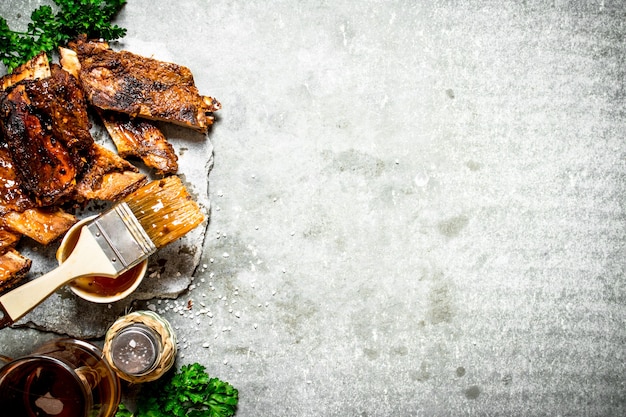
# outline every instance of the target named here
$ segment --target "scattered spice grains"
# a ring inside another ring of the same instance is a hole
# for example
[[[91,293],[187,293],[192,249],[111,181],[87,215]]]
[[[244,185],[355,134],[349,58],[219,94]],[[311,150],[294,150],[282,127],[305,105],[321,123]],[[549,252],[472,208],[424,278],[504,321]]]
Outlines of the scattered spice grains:
[[[246,319],[245,308],[235,308],[238,304],[241,292],[238,286],[218,291],[219,286],[214,283],[221,282],[219,274],[208,270],[215,262],[215,258],[209,258],[207,262],[201,264],[198,272],[202,275],[194,283],[190,283],[186,299],[160,299],[148,305],[148,309],[162,314],[167,313],[174,314],[179,317],[174,328],[178,331],[181,327],[190,330],[195,329],[195,335],[202,335],[203,339],[199,340],[189,340],[185,337],[178,341],[179,357],[184,359],[186,350],[196,348],[211,349],[212,343],[209,339],[218,339],[221,334],[223,338],[233,331],[233,327],[249,326],[256,331],[260,327],[258,322],[249,323]],[[249,288],[257,297],[264,292],[262,287],[253,279],[249,281]],[[270,307],[270,303],[267,299],[258,301],[257,307],[266,309]],[[218,231],[216,235],[217,240],[226,238],[226,234]],[[266,295],[274,298],[278,292],[275,288]],[[232,256],[227,252],[222,252],[221,259],[228,259]],[[247,247],[256,258],[256,250],[251,246]],[[287,269],[283,267],[279,269],[283,274],[287,273]],[[223,365],[229,364],[229,359],[223,359]],[[208,335],[207,328],[213,329]],[[257,259],[257,264],[262,264],[261,260]],[[186,324],[180,321],[190,320]],[[291,236],[297,234],[292,230]],[[259,230],[258,225],[254,229]],[[159,271],[153,271],[154,275]],[[244,289],[244,293],[250,293]]]

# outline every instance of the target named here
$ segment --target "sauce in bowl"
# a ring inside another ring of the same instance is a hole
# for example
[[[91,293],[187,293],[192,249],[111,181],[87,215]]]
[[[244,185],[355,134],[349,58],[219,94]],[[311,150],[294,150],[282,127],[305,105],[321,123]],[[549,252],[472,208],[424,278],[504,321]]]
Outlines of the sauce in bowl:
[[[144,260],[126,272],[115,278],[106,277],[97,275],[81,277],[74,280],[69,284],[71,290],[80,297],[89,301],[100,303],[107,303],[121,300],[134,291],[141,282],[147,269],[147,260]],[[65,235],[57,252],[56,257],[60,264],[67,259],[75,247],[79,238],[82,227],[97,216],[91,216],[75,224]]]

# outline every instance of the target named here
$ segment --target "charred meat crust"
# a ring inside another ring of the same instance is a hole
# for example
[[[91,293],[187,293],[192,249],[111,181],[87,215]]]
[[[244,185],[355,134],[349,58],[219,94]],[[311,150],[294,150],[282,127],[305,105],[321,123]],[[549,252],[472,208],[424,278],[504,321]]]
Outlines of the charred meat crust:
[[[178,170],[176,154],[159,129],[147,120],[165,121],[205,132],[213,122],[212,112],[221,109],[220,103],[211,97],[199,95],[190,70],[185,67],[135,55],[129,52],[113,52],[105,42],[89,42],[83,37],[60,51],[63,68],[49,62],[46,54],[41,54],[0,79],[0,292],[10,288],[26,276],[32,263],[14,249],[22,235],[46,245],[62,236],[78,219],[59,207],[78,206],[90,200],[119,201],[145,184],[148,179],[134,166],[119,156],[139,157],[160,175],[174,173]],[[124,117],[121,121],[109,119],[104,122],[114,123],[120,134],[118,142],[111,132],[120,156],[95,143],[90,133],[91,127],[87,113],[88,102],[101,110],[111,110]]]
[[[0,78],[0,87],[4,90],[8,89],[11,86],[23,80],[28,79],[34,80],[51,76],[50,75],[50,70],[48,58],[45,52],[41,52],[29,61],[15,68],[13,72]]]
[[[110,112],[100,112],[102,120],[117,149],[118,154],[125,159],[135,157],[141,159],[146,166],[155,169],[157,174],[161,175],[177,173],[178,168],[178,158],[172,146],[158,127],[152,122],[143,119],[133,118],[123,114]]]
[[[25,257],[15,250],[15,246],[22,236],[19,233],[8,230],[0,225],[0,293],[18,284],[26,276],[32,265],[32,261]]]
[[[0,225],[9,230],[26,236],[43,245],[47,245],[54,241],[64,234],[77,220],[75,216],[57,208],[51,208],[47,209],[41,208],[34,208],[19,212],[9,212],[0,218]]]
[[[90,132],[91,125],[87,111],[87,102],[81,86],[77,79],[57,65],[51,65],[51,77],[42,79],[43,89],[37,89],[32,92],[31,97],[32,103],[49,115],[53,121],[51,124],[53,135],[61,140],[71,154],[72,160],[79,172],[82,172],[85,164],[90,155],[90,151],[94,142]]]
[[[97,144],[93,144],[93,161],[89,169],[81,179],[77,185],[74,200],[78,202],[93,200],[116,201],[121,199],[142,186],[148,181],[146,175],[139,173],[136,167],[113,152]]]
[[[40,205],[55,205],[72,193],[77,177],[85,167],[90,156],[93,140],[89,131],[90,126],[84,96],[76,79],[56,65],[52,67],[52,77],[35,80],[23,80],[8,89],[0,101],[0,126],[15,169],[15,173],[23,189]]]
[[[0,226],[0,254],[4,253],[8,250],[15,247],[15,246],[22,236],[19,233],[6,229]]]
[[[8,150],[6,144],[0,144],[0,216],[11,211],[22,211],[36,206],[36,203],[26,195],[20,185],[14,169],[13,163]]]
[[[25,278],[32,265],[32,261],[26,258],[13,249],[9,249],[4,253],[0,255],[0,293],[5,291],[17,285],[21,280]]]
[[[91,104],[101,109],[121,112],[131,116],[170,122],[205,132],[213,122],[211,114],[222,106],[212,98],[201,96],[196,88],[191,70],[183,66],[137,55],[127,51],[115,52],[104,42],[87,41],[84,37],[68,44],[69,48],[75,51],[80,62],[80,80]]]
[[[46,115],[34,112],[24,85],[20,84],[11,90],[4,101],[0,105],[0,110],[3,116],[2,125],[5,135],[5,139],[21,185],[31,197],[39,201],[44,205],[54,204],[72,191],[76,170],[66,149],[59,140],[51,135],[50,119]]]

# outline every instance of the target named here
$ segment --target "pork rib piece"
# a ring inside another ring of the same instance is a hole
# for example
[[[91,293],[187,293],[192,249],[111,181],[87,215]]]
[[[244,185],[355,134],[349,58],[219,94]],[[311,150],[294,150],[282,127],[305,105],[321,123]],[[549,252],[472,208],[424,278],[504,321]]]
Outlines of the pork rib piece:
[[[0,254],[5,252],[10,249],[15,247],[15,246],[22,236],[16,232],[11,231],[4,228],[5,227],[0,227]]]
[[[0,226],[12,231],[26,236],[43,245],[47,245],[62,236],[71,226],[75,224],[77,220],[75,216],[57,208],[46,209],[42,208],[34,208],[19,212],[14,211],[4,214],[0,219]]]
[[[14,168],[13,163],[6,145],[0,143],[0,216],[10,211],[22,211],[36,206],[35,202],[26,195],[20,186]]]
[[[147,182],[147,178],[145,174],[140,173],[136,167],[125,160],[115,153],[96,143],[92,147],[93,160],[90,167],[78,183],[75,191],[74,200],[78,202],[93,200],[112,201],[116,201],[120,200],[139,188]]]
[[[61,210],[53,210],[37,207],[34,201],[26,196],[22,191],[16,178],[8,152],[4,146],[0,146],[0,254],[8,242],[16,243],[20,235],[25,235],[42,244],[47,244],[55,240],[65,233],[76,221],[75,217]]]
[[[92,105],[101,109],[125,113],[133,117],[138,117],[169,122],[191,128],[204,133],[213,122],[212,113],[222,107],[214,98],[200,95],[195,85],[191,71],[186,67],[141,56],[126,51],[114,52],[106,42],[89,41],[81,37],[67,45],[71,51],[65,48],[60,50],[62,66],[78,74],[89,101]]]
[[[172,146],[158,127],[152,122],[142,119],[133,119],[124,114],[109,112],[101,112],[101,117],[105,126],[117,149],[119,155],[124,158],[136,157],[141,159],[146,166],[155,169],[156,173],[160,175],[177,173],[178,167],[178,158]]]
[[[40,205],[44,206],[57,204],[72,193],[76,180],[89,160],[93,139],[90,133],[90,124],[87,113],[86,101],[77,80],[57,65],[52,65],[50,77],[33,80],[28,79],[20,81],[10,87],[3,93],[0,103],[0,126],[4,141],[10,154],[20,186]]]
[[[30,259],[26,258],[14,249],[12,248],[0,255],[0,293],[5,291],[18,284],[27,274],[31,267],[32,263]]]
[[[22,255],[14,249],[15,246],[21,237],[19,234],[0,227],[0,292],[8,289],[14,286],[24,278],[30,269],[32,261]]]
[[[47,55],[43,52],[42,52],[27,62],[15,68],[13,72],[2,77],[0,83],[2,90],[6,90],[11,86],[25,79],[31,79],[31,80],[49,77],[51,74]]]

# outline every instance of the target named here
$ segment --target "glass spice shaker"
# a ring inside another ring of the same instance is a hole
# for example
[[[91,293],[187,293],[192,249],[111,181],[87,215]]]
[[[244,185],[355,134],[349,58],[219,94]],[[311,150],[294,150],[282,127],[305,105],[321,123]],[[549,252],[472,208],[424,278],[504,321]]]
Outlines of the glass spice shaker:
[[[105,357],[120,378],[135,383],[147,382],[157,379],[170,369],[174,362],[176,353],[176,342],[174,334],[168,322],[152,311],[136,311],[120,318],[108,329],[103,350]]]
[[[160,338],[156,332],[143,324],[131,324],[123,329],[112,339],[111,346],[111,357],[113,362],[117,369],[126,374],[141,376],[145,375],[152,371],[157,366],[157,362],[161,352]]]

